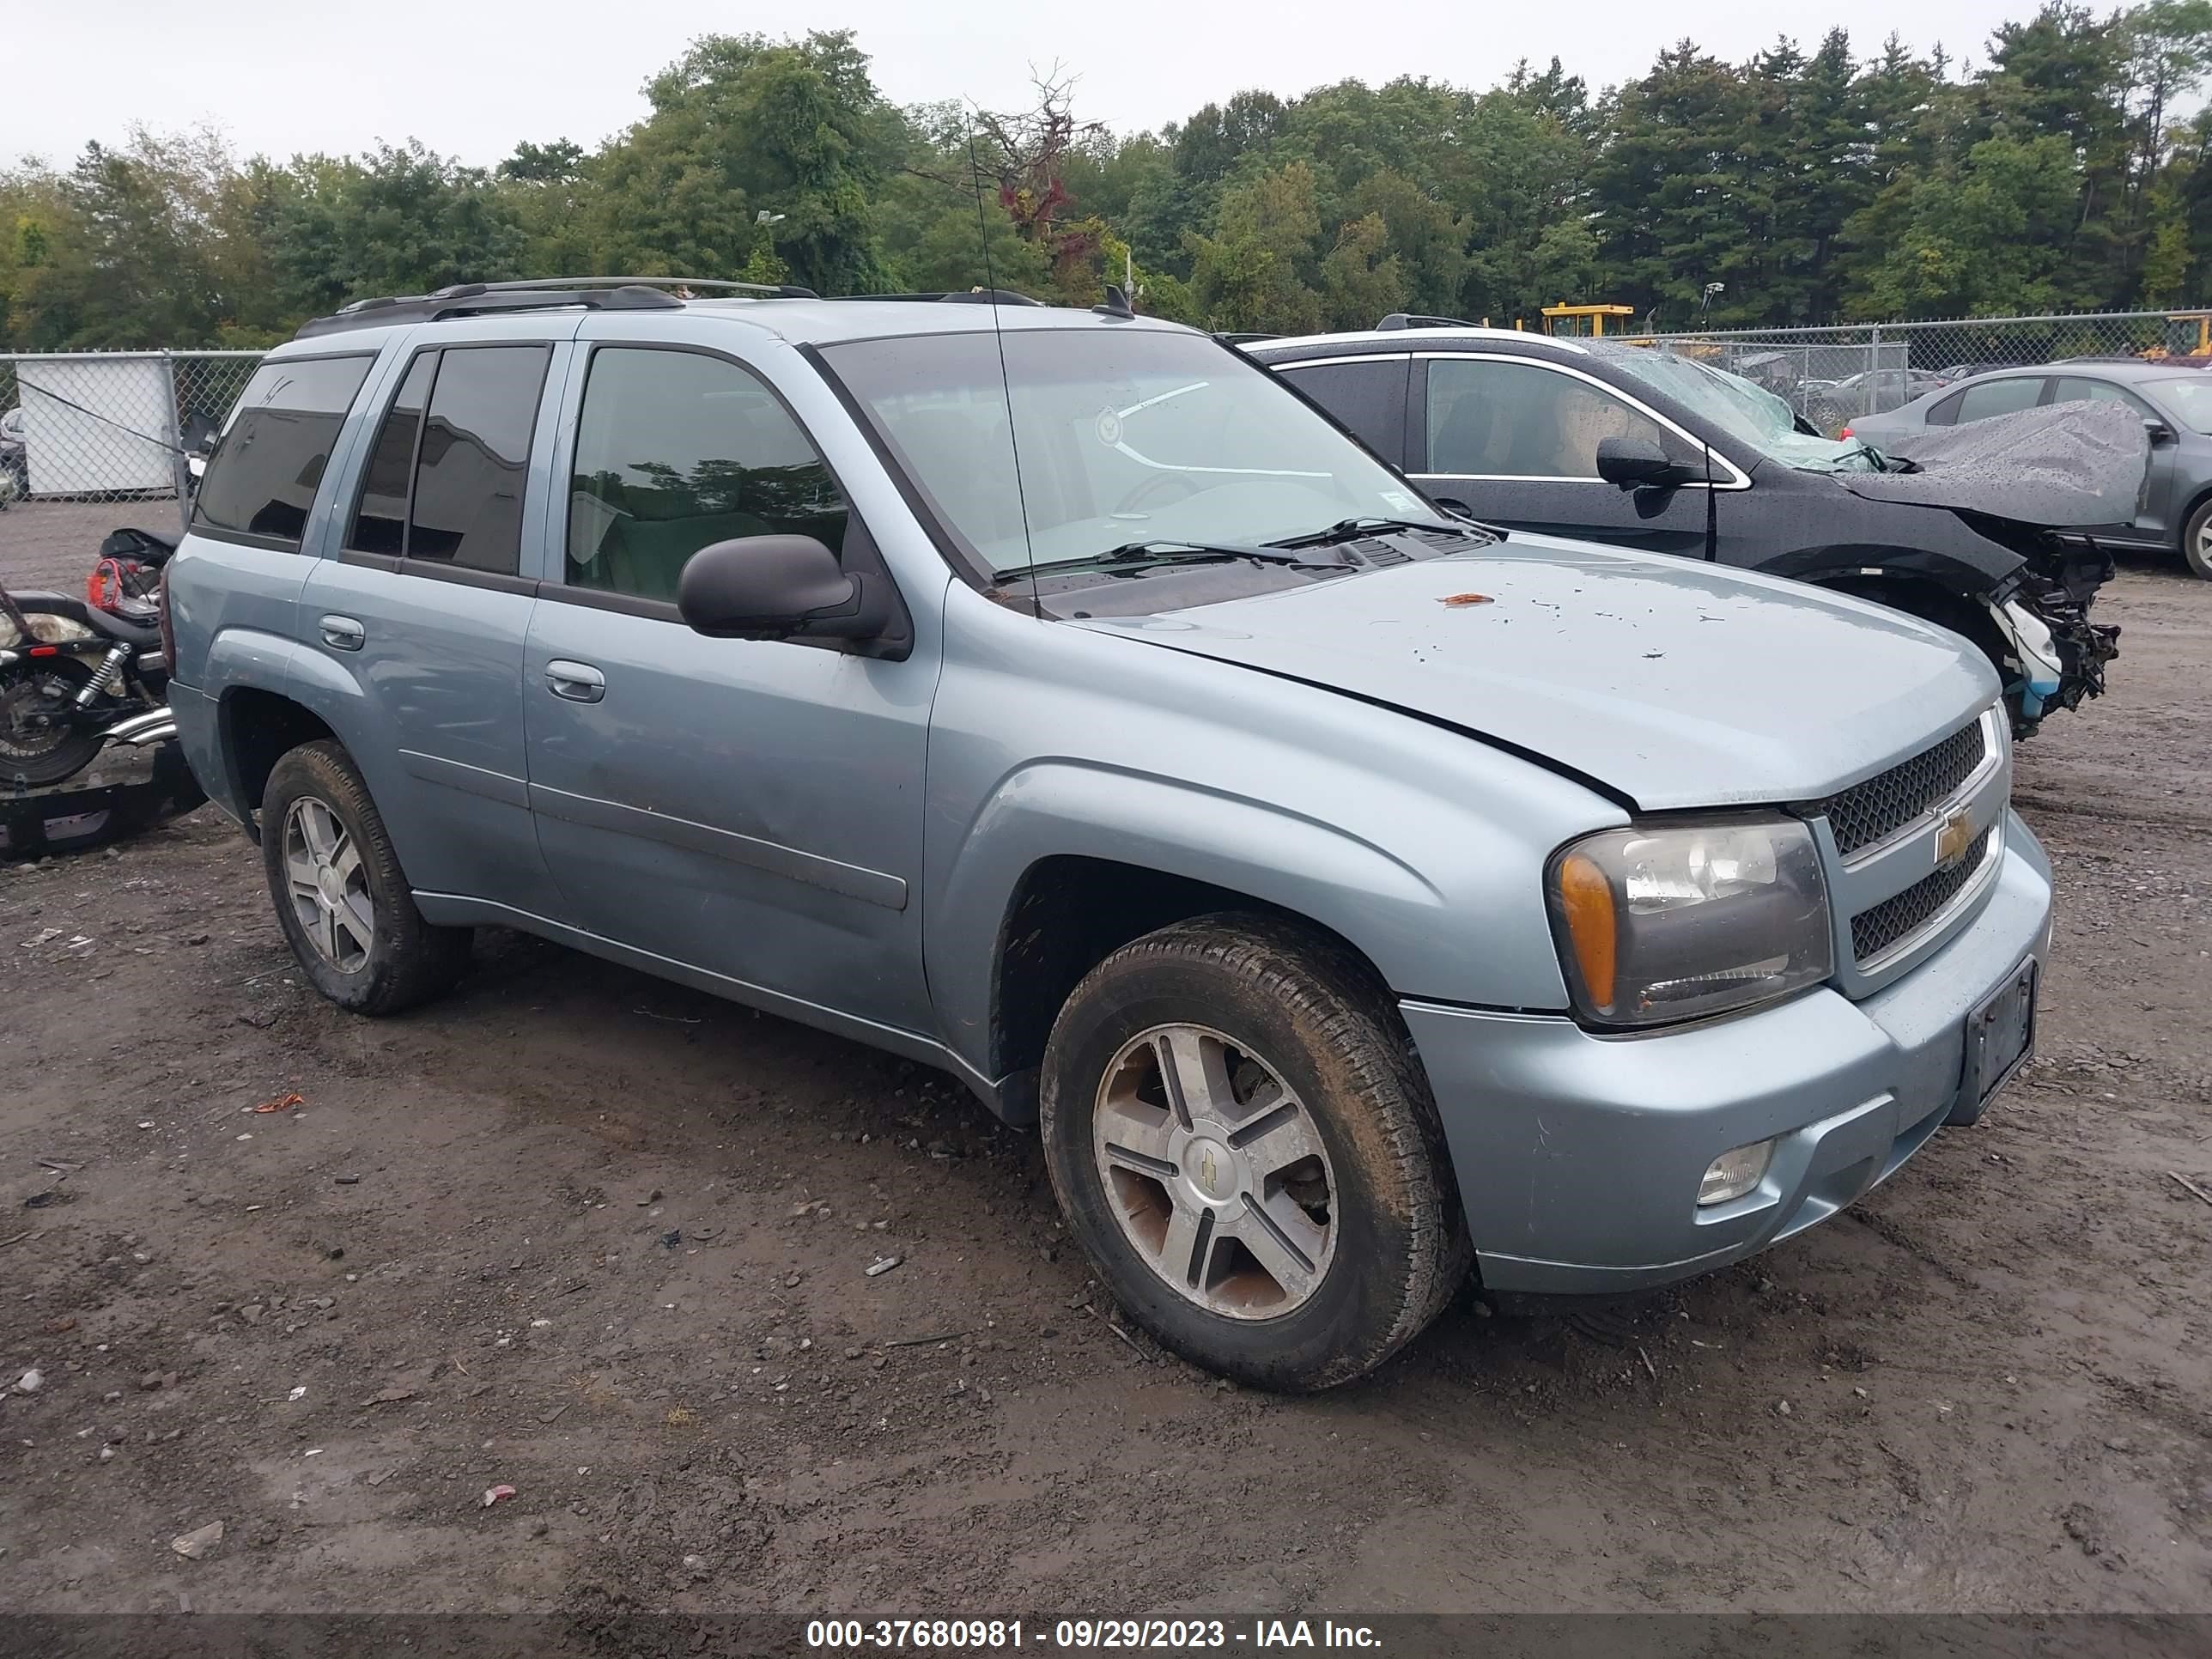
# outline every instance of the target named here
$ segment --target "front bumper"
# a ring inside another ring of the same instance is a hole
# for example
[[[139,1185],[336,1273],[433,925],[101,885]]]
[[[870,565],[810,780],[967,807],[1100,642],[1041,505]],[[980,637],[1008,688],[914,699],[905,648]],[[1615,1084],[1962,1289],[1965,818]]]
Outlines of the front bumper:
[[[2049,864],[2025,824],[2008,812],[2002,867],[1984,905],[1955,938],[1905,975],[1858,1003],[1825,988],[1757,1013],[1640,1036],[1595,1036],[1564,1017],[1481,1012],[1410,1000],[1400,1004],[1437,1097],[1486,1287],[1529,1292],[1614,1291],[1662,1284],[1713,1270],[1828,1218],[1893,1172],[1946,1122],[1971,1122],[1981,1103],[1962,1099],[1966,1016],[2029,956],[2048,953],[2051,894]],[[1694,1200],[1701,1173],[1722,1152],[1778,1134],[1781,1139],[1761,1185],[1738,1200],[1700,1211]]]

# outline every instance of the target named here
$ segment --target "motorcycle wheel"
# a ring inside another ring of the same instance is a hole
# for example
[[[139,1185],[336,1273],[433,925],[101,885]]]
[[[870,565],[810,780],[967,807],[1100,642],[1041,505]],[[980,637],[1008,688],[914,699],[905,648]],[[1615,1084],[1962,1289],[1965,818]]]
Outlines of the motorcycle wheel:
[[[90,671],[72,658],[59,657],[18,664],[0,673],[0,787],[34,788],[56,784],[75,775],[95,757],[103,744],[102,733],[76,722],[74,697],[90,678]]]

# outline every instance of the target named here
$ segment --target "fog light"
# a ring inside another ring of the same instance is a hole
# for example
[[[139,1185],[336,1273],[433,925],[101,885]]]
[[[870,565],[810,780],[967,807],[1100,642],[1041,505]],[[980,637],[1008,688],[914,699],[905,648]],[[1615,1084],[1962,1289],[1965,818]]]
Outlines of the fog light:
[[[1729,1151],[1714,1160],[1702,1176],[1697,1200],[1698,1207],[1723,1204],[1742,1196],[1755,1188],[1767,1171],[1776,1141],[1771,1138]]]

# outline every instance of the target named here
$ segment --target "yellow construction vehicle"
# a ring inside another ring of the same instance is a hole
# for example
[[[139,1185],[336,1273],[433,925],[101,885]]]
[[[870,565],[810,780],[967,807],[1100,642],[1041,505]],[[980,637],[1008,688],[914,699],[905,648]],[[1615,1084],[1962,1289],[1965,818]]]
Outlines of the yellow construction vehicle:
[[[1560,303],[1541,307],[1545,332],[1554,337],[1601,337],[1607,333],[1607,318],[1630,319],[1635,315],[1634,307],[1623,303],[1572,305]],[[1617,331],[1626,329],[1626,324],[1616,325]]]

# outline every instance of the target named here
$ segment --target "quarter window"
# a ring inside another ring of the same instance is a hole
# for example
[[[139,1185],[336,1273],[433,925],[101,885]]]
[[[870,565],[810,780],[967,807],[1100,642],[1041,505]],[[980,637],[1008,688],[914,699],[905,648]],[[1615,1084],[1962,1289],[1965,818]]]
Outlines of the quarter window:
[[[580,420],[569,501],[566,580],[574,586],[672,603],[684,566],[699,549],[720,541],[772,534],[810,535],[842,554],[848,508],[822,459],[789,411],[757,378],[732,362],[691,352],[605,347],[592,358]]]
[[[262,364],[249,381],[210,461],[193,511],[194,529],[244,535],[279,548],[297,551],[328,459],[345,415],[374,360],[371,356],[278,360]]]
[[[409,493],[422,417],[436,366],[437,353],[427,351],[415,359],[380,428],[365,473],[362,495],[347,547],[362,552],[397,556],[404,550]]]
[[[1597,444],[1607,437],[1642,438],[1671,449],[1666,430],[1607,390],[1575,377],[1536,365],[1506,362],[1438,359],[1430,362],[1427,389],[1427,472],[1513,477],[1595,479]]]

